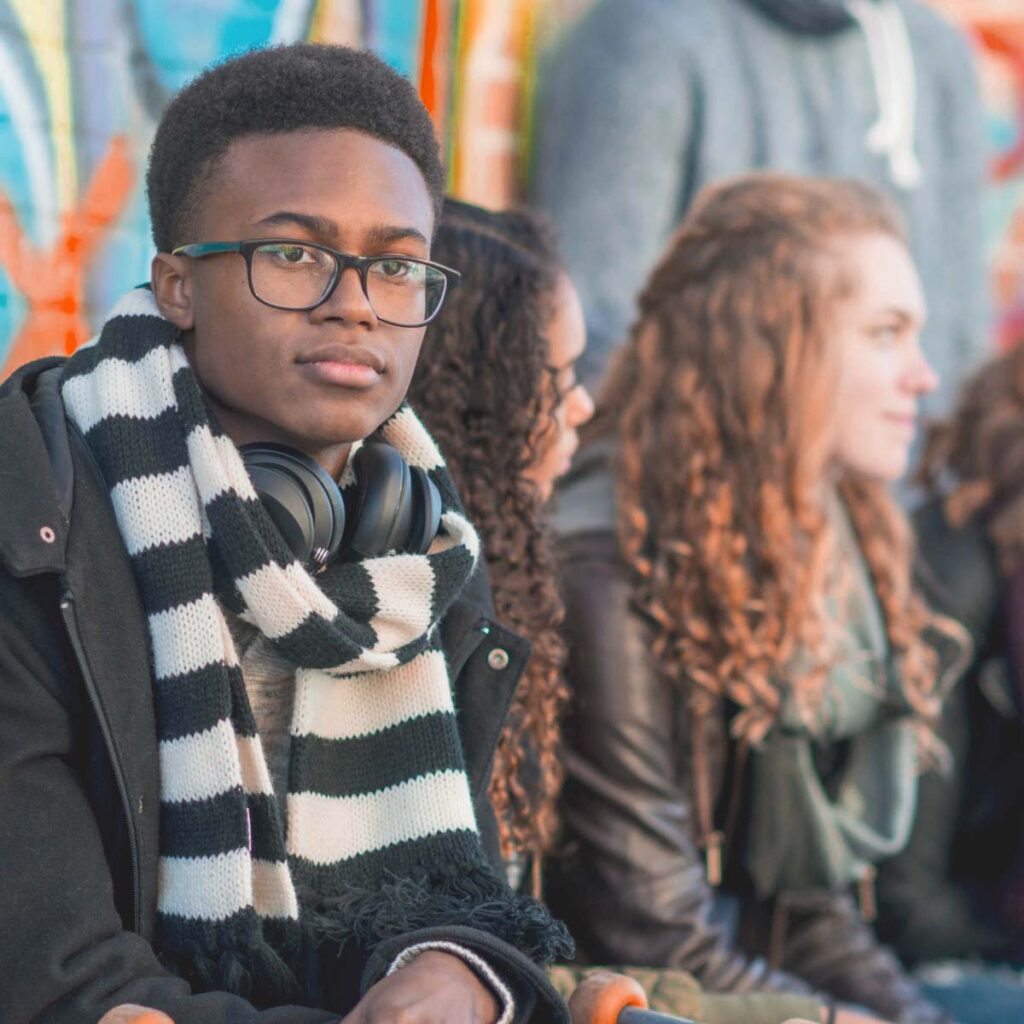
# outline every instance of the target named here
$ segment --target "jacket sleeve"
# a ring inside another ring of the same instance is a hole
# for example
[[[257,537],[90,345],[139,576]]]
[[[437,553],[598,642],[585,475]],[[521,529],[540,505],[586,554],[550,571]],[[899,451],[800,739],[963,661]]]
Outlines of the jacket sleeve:
[[[799,973],[800,977],[841,1003],[867,1008],[885,1020],[900,1024],[952,1024],[950,1018],[940,1009],[925,999],[918,987],[891,951],[880,943],[875,933],[864,919],[859,908],[848,894],[822,891],[788,895],[785,901],[785,941],[782,968]]]
[[[364,991],[385,975],[389,966],[402,951],[414,945],[442,941],[454,943],[482,957],[508,987],[514,1000],[516,1024],[569,1024],[568,1010],[564,1001],[541,968],[513,946],[480,929],[456,926],[446,927],[422,929],[382,943],[375,949],[366,966],[362,983]]]
[[[0,894],[0,1014],[5,1024],[94,1024],[107,1009],[121,1003],[136,1003],[166,1011],[179,1024],[201,1024],[229,1020],[235,1024],[323,1024],[338,1020],[337,1014],[295,1006],[260,1012],[243,999],[219,993],[194,996],[183,981],[166,973],[143,937],[124,930],[114,902],[113,887],[97,823],[77,770],[81,754],[73,723],[76,710],[56,673],[54,625],[33,610],[25,587],[16,622],[12,620],[6,600],[0,619],[0,829],[0,857],[5,881]]]
[[[698,122],[692,70],[672,21],[677,17],[669,5],[618,0],[598,3],[569,28],[542,66],[535,113],[535,137],[529,188],[531,201],[552,215],[566,262],[578,287],[587,322],[588,343],[579,365],[581,380],[596,388],[612,350],[623,340],[634,315],[638,292],[682,214],[692,137]]]
[[[556,886],[550,886],[547,894],[592,962],[677,967],[690,972],[705,990],[718,992],[785,991],[808,994],[810,987],[795,977],[770,971],[762,960],[746,958],[713,922],[713,900],[696,840],[689,784],[678,768],[689,744],[682,703],[659,678],[650,660],[648,630],[628,607],[628,585],[616,556],[613,536],[592,534],[568,540],[562,580],[570,661],[570,683],[574,698],[566,740],[566,783],[562,810],[568,845]]]

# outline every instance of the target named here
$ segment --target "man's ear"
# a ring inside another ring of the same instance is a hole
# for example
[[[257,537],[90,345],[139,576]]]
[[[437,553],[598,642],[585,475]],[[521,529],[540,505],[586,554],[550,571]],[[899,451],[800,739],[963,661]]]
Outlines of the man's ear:
[[[152,260],[151,269],[151,285],[155,300],[163,316],[182,331],[192,330],[194,324],[194,313],[192,301],[192,284],[190,260],[183,256],[177,256],[167,253],[157,253]]]

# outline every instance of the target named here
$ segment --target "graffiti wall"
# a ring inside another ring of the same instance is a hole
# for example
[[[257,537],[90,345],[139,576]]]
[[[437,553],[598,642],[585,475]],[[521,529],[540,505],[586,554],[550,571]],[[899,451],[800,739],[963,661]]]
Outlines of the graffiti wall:
[[[528,143],[536,57],[547,39],[590,0],[174,0],[0,0],[0,374],[36,355],[71,351],[87,339],[104,311],[123,290],[147,278],[151,253],[142,180],[152,130],[169,95],[202,67],[227,55],[266,44],[304,39],[367,45],[413,80],[433,116],[446,149],[453,192],[497,206],[515,195]],[[1024,7],[1019,0],[932,0],[971,30],[982,56],[994,159],[987,213],[1000,338],[1024,331]]]
[[[992,151],[991,175],[985,207],[986,232],[993,275],[993,291],[996,307],[994,330],[995,344],[1008,345],[1024,339],[1024,4],[1019,0],[934,0],[935,5],[963,26],[971,35],[977,48],[988,117],[988,134]]]
[[[534,0],[153,0],[0,0],[0,373],[41,354],[72,350],[88,338],[98,319],[123,290],[147,278],[151,249],[145,211],[143,179],[146,155],[156,121],[169,95],[203,67],[226,55],[277,42],[307,39],[369,46],[417,84],[447,146],[452,188],[464,196],[497,201],[514,190],[520,163],[519,131],[530,98],[539,4]]]

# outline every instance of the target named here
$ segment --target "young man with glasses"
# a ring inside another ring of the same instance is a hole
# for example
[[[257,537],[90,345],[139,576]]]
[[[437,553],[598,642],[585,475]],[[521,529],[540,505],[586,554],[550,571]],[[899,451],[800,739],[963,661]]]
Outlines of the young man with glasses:
[[[478,545],[437,449],[403,401],[426,326],[459,274],[428,259],[444,181],[431,121],[410,86],[373,56],[342,48],[301,45],[251,53],[206,72],[172,101],[156,133],[146,185],[157,252],[149,286],[124,297],[93,344],[68,360],[48,359],[20,368],[0,389],[0,836],[6,882],[0,901],[0,1020],[94,1023],[110,1006],[134,1002],[166,1011],[178,1024],[441,1023],[564,1019],[564,1010],[536,964],[569,953],[566,934],[536,902],[512,895],[500,879],[486,785],[496,741],[526,650],[493,622],[475,570]]]

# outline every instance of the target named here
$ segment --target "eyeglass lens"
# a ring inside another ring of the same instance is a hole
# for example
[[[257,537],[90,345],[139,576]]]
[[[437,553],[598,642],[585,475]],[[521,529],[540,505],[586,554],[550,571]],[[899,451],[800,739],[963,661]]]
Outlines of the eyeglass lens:
[[[259,299],[278,307],[302,309],[316,305],[324,296],[334,277],[336,265],[335,257],[323,249],[292,243],[267,243],[256,248],[252,253],[251,278],[253,291]],[[417,326],[429,320],[437,310],[445,294],[446,278],[440,270],[414,260],[397,257],[384,257],[368,265],[366,277],[367,297],[376,317],[397,325]]]

